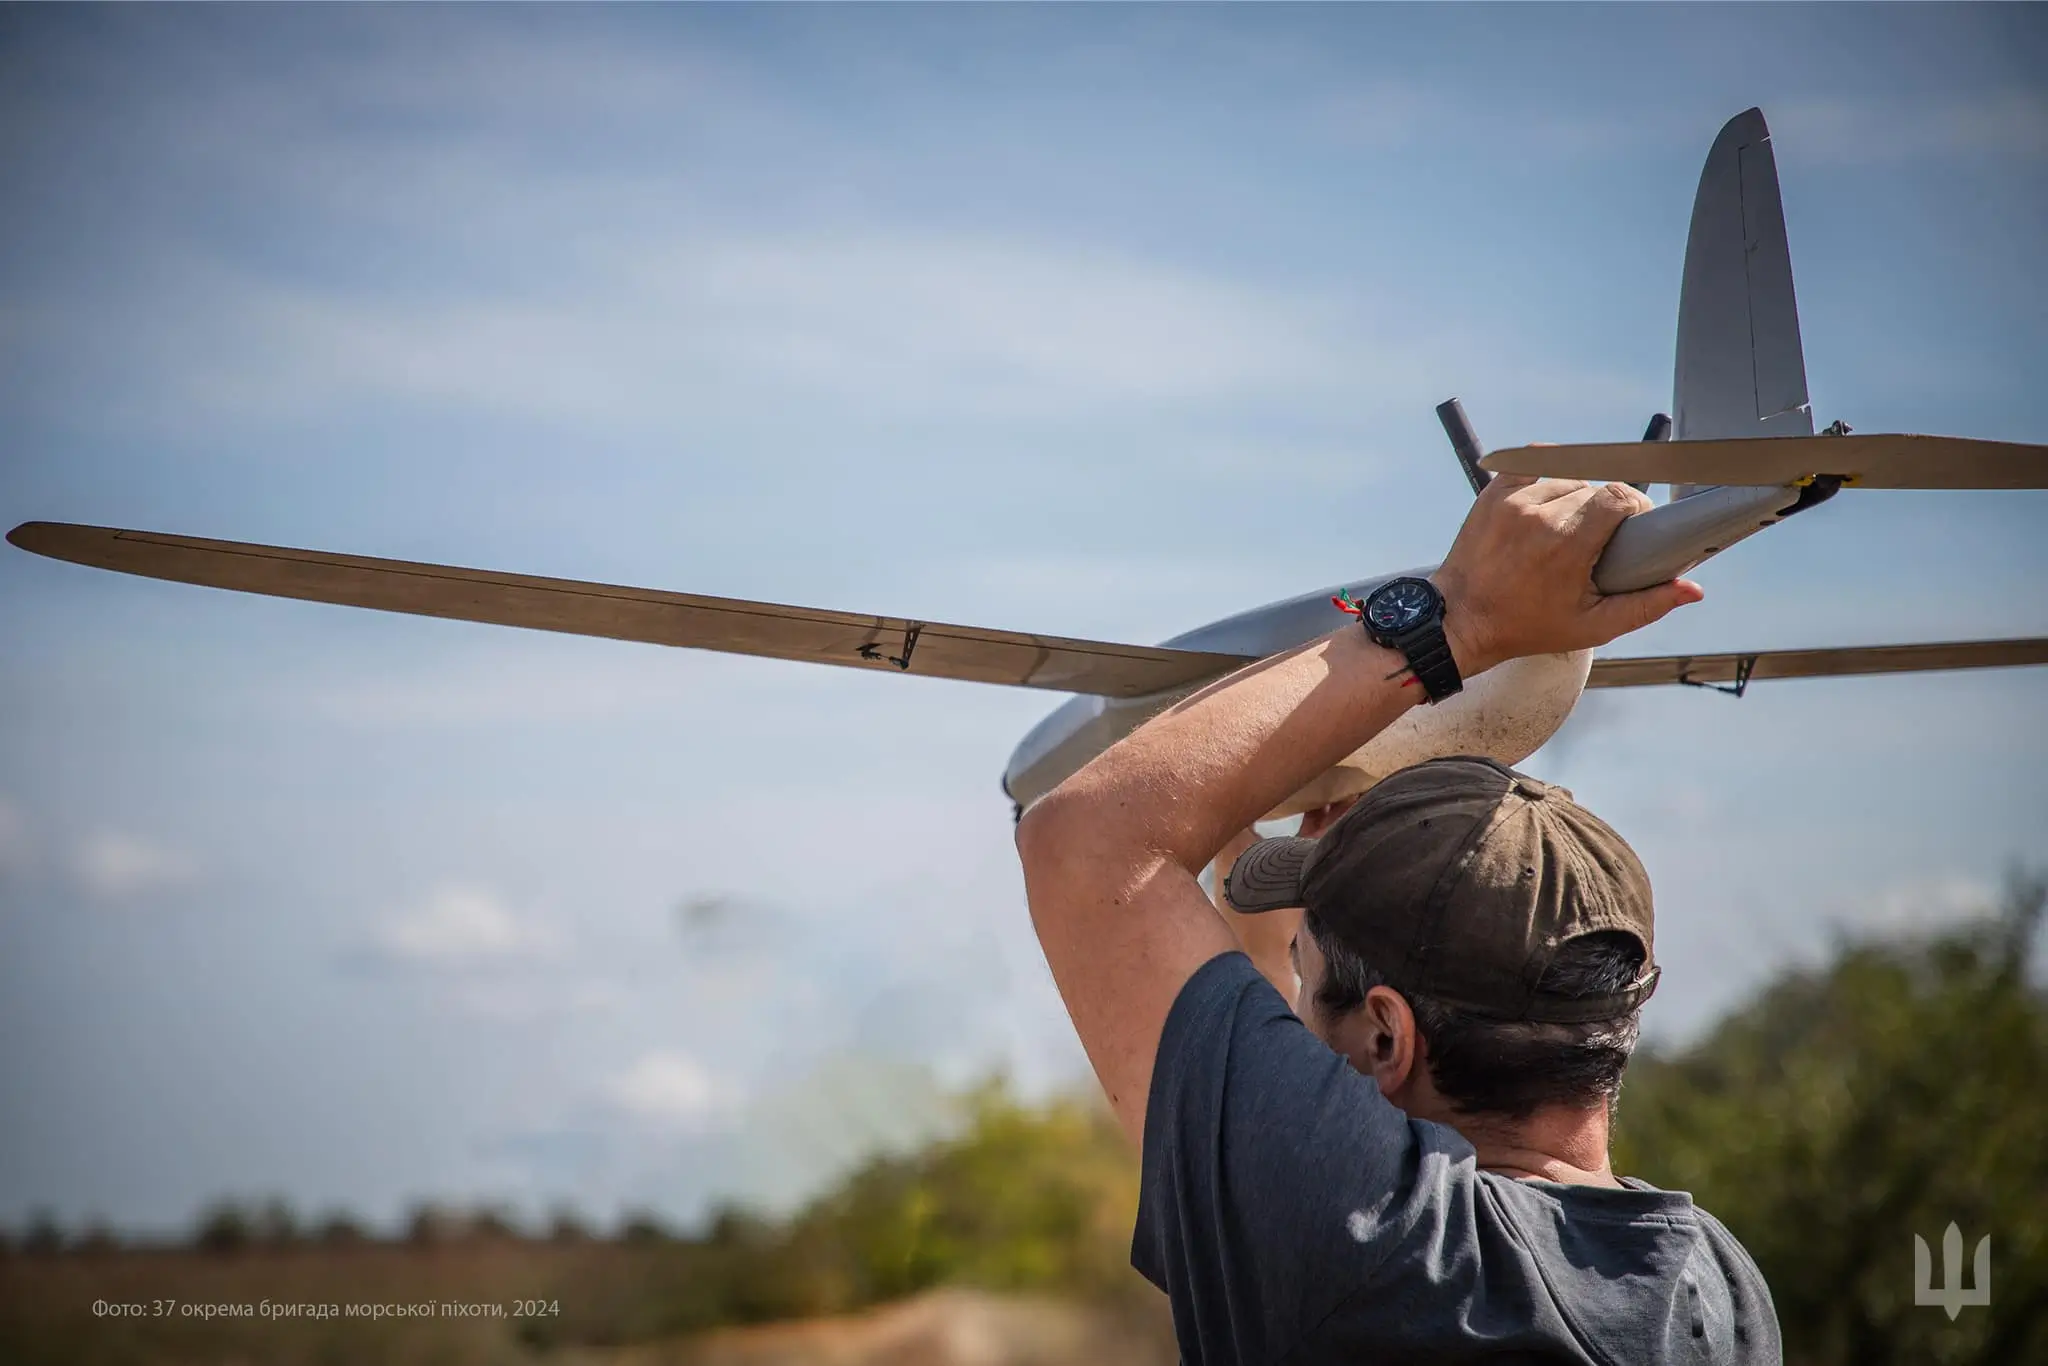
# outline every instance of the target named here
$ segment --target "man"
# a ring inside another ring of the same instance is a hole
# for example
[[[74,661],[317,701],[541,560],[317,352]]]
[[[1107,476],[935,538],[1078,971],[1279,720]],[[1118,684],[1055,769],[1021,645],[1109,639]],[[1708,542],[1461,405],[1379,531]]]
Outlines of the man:
[[[1183,1354],[1189,1363],[1574,1362],[1611,1366],[1779,1360],[1779,1337],[1767,1290],[1746,1252],[1687,1196],[1617,1179],[1607,1161],[1608,1120],[1642,1004],[1656,984],[1648,880],[1626,844],[1563,793],[1481,759],[1443,759],[1388,777],[1316,838],[1259,842],[1235,861],[1225,887],[1244,923],[1306,907],[1285,966],[1264,965],[1283,987],[1299,979],[1299,1017],[1247,956],[1195,876],[1230,838],[1405,713],[1509,657],[1599,646],[1702,596],[1688,581],[1602,598],[1590,570],[1616,525],[1648,502],[1630,487],[1497,477],[1480,496],[1438,573],[1366,601],[1362,623],[1242,671],[1155,718],[1025,813],[1017,831],[1032,915],[1050,966],[1111,1106],[1144,1155],[1134,1265],[1169,1294]]]

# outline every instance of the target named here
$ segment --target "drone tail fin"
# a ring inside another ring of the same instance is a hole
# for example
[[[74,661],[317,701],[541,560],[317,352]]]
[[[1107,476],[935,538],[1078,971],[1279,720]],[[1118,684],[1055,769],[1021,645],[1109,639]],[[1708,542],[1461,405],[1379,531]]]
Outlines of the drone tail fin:
[[[1673,437],[1676,441],[1812,435],[1813,431],[1785,220],[1769,129],[1760,110],[1751,107],[1725,124],[1706,159],[1696,193],[1683,271],[1675,356]],[[1673,485],[1674,499],[1701,491],[1702,485]]]

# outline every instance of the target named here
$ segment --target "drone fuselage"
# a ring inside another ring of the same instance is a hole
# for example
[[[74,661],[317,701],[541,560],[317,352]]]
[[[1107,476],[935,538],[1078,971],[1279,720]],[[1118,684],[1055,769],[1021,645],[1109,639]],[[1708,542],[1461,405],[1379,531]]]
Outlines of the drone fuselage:
[[[1591,652],[1510,662],[1468,682],[1464,693],[1442,704],[1418,710],[1271,814],[1277,818],[1355,794],[1400,767],[1449,754],[1478,754],[1515,764],[1539,748],[1568,716],[1589,674]],[[1716,487],[1632,516],[1619,527],[1594,568],[1593,583],[1604,593],[1628,592],[1666,581],[1821,499],[1798,487]],[[1143,722],[1211,680],[1139,697],[1076,696],[1044,718],[1016,747],[1003,775],[1003,787],[1021,810]],[[1170,638],[1164,646],[1256,658],[1295,648],[1349,621],[1330,601],[1342,589],[1358,600],[1396,574],[1344,583],[1256,608]],[[1426,575],[1432,568],[1401,572]]]
[[[1428,758],[1453,754],[1484,755],[1512,765],[1530,756],[1565,722],[1587,681],[1592,651],[1516,659],[1468,681],[1462,692],[1440,704],[1418,707],[1267,815],[1271,819],[1292,815],[1362,792],[1386,775]],[[1197,690],[1197,685],[1136,698],[1075,696],[1034,727],[1017,746],[1003,777],[1004,788],[1020,808],[1035,800],[1154,715]],[[1396,574],[1352,582],[1277,602],[1206,625],[1164,642],[1177,648],[1265,656],[1291,649],[1338,629],[1361,629],[1330,601],[1340,588],[1359,599]],[[1403,572],[1426,576],[1428,568]]]

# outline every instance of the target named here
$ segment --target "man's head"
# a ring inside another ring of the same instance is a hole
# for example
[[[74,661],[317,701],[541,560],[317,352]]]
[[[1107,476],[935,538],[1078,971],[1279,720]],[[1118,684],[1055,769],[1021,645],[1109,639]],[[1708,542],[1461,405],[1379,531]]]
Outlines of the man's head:
[[[1554,1105],[1585,1109],[1612,1102],[1637,1034],[1638,1011],[1655,986],[1652,898],[1642,865],[1617,834],[1557,789],[1484,759],[1459,757],[1417,765],[1376,785],[1319,839],[1264,840],[1239,858],[1229,876],[1229,900],[1240,912],[1305,907],[1295,948],[1301,1018],[1411,1114],[1513,1123]]]

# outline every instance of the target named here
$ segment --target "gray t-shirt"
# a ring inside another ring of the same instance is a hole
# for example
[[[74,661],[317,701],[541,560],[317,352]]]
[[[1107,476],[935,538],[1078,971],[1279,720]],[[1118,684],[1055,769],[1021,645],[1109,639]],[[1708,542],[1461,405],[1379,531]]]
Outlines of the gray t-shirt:
[[[1600,1366],[1658,1366],[1662,1363],[1779,1363],[1782,1346],[1770,1295],[1753,1261],[1724,1227],[1684,1195],[1629,1181],[1626,1190],[1513,1179],[1477,1170],[1473,1147],[1451,1128],[1405,1117],[1374,1085],[1307,1030],[1241,952],[1212,958],[1184,986],[1167,1019],[1150,1087],[1133,1266],[1169,1295],[1182,1356],[1188,1364],[1385,1362],[1596,1363]]]

